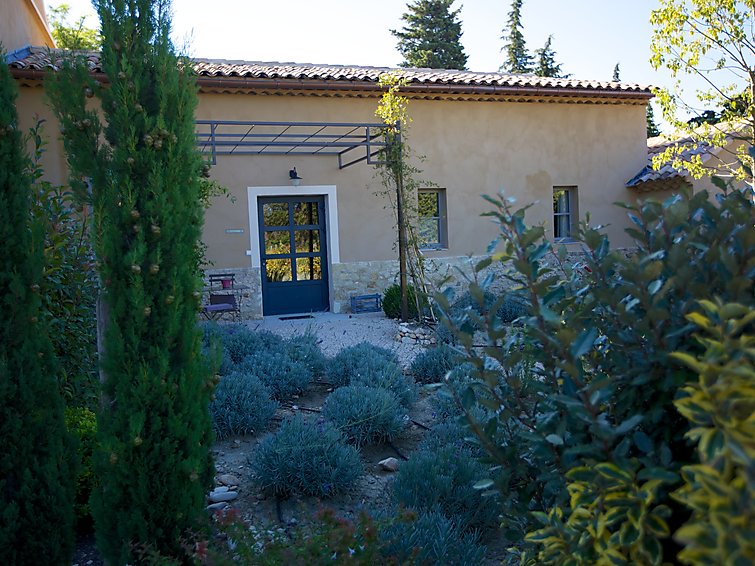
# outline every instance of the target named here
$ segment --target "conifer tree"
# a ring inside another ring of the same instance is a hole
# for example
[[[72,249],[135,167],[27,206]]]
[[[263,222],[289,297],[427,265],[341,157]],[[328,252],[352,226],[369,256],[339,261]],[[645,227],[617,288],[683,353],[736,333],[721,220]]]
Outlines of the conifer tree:
[[[561,70],[561,64],[556,63],[555,58],[555,52],[552,47],[552,35],[550,35],[542,48],[535,51],[535,57],[536,61],[534,71],[535,75],[543,77],[563,78],[567,78],[569,74],[563,74]]]
[[[103,408],[98,417],[99,451],[94,461],[98,484],[91,501],[98,545],[105,559],[114,565],[137,562],[139,551],[144,549],[183,561],[187,560],[180,540],[206,524],[205,497],[212,481],[213,467],[209,452],[213,438],[208,408],[213,382],[201,359],[197,324],[200,281],[194,270],[202,220],[199,181],[203,166],[194,143],[194,111],[197,103],[196,84],[189,63],[178,58],[170,41],[170,3],[166,0],[94,0],[103,35],[102,68],[109,82],[106,88],[95,82],[81,64],[69,64],[50,81],[49,92],[62,127],[72,181],[82,194],[82,179],[90,183],[106,323],[103,359]],[[100,97],[103,122],[86,97]]]
[[[0,412],[0,564],[69,564],[73,540],[73,517],[74,471],[71,459],[74,452],[65,428],[62,400],[57,383],[53,350],[41,311],[40,285],[43,261],[42,250],[43,234],[40,226],[31,224],[31,180],[27,168],[29,162],[17,124],[15,84],[6,65],[0,63],[0,242]],[[4,53],[0,45],[0,62],[4,61]]]
[[[506,43],[503,50],[507,55],[499,71],[518,74],[528,73],[532,71],[532,56],[528,53],[522,31],[521,11],[523,0],[513,0],[507,27],[503,30],[504,34],[502,38]]]
[[[612,81],[615,82],[619,82],[620,80],[620,67],[619,63],[616,63],[616,64],[613,71]]]
[[[655,121],[653,107],[648,101],[646,112],[646,132],[648,138],[655,137],[660,135],[660,131]]]
[[[451,6],[455,0],[416,0],[407,6],[408,11],[401,18],[406,24],[401,31],[391,30],[392,34],[398,39],[398,49],[404,58],[403,67],[450,69],[462,70],[466,68],[467,57],[461,43],[461,23],[458,18],[461,8],[452,11]]]

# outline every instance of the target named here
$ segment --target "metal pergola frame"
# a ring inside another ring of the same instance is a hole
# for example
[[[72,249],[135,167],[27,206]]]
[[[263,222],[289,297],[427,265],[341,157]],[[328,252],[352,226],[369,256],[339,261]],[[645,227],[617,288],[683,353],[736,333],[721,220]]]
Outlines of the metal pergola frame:
[[[386,148],[384,134],[387,125],[382,123],[319,122],[196,120],[196,136],[197,144],[201,152],[210,155],[214,165],[218,155],[276,155],[281,156],[304,155],[320,155],[337,156],[339,170],[363,161],[372,165],[385,163],[381,159],[373,159]],[[364,154],[357,157],[352,152],[359,150],[364,147]]]

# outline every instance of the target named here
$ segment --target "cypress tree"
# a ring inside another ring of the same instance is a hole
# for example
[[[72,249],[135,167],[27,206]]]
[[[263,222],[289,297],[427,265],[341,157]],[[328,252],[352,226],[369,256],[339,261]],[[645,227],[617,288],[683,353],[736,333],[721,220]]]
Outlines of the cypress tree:
[[[513,0],[508,22],[507,27],[503,30],[504,34],[501,39],[506,42],[503,49],[506,54],[506,57],[499,71],[519,74],[528,73],[532,71],[532,56],[528,53],[522,31],[521,15],[521,11],[523,0]]]
[[[103,37],[102,66],[109,83],[106,89],[94,82],[81,64],[70,64],[51,81],[49,91],[62,128],[74,185],[88,177],[91,188],[105,323],[103,363],[103,409],[98,415],[98,440],[101,447],[94,461],[99,483],[91,499],[97,542],[104,557],[112,564],[134,563],[144,550],[186,561],[181,538],[206,526],[205,497],[212,481],[213,467],[209,452],[213,438],[208,408],[213,382],[201,358],[197,320],[200,280],[194,269],[202,221],[199,180],[203,167],[194,140],[194,111],[197,103],[196,84],[189,63],[178,58],[170,41],[170,3],[166,0],[95,0]],[[85,98],[96,95],[101,99],[103,122]]]
[[[24,151],[22,136],[17,126],[16,87],[5,62],[5,55],[0,45],[0,242],[0,416],[0,564],[70,564],[73,539],[73,517],[74,471],[70,455],[75,454],[65,429],[62,398],[57,384],[53,351],[41,311],[40,287],[43,263],[41,226],[31,224],[32,183],[28,171],[29,160]]]
[[[620,80],[620,67],[619,63],[617,63],[614,68],[613,72],[612,81],[617,82],[621,81]]]
[[[563,74],[561,70],[561,64],[556,63],[555,58],[555,52],[552,47],[552,35],[550,35],[542,48],[535,51],[536,62],[534,71],[535,75],[543,77],[562,78],[567,78],[569,74]]]
[[[660,135],[660,131],[655,121],[653,108],[650,102],[648,102],[646,112],[646,134],[648,138],[655,137]]]
[[[452,11],[451,6],[455,0],[417,0],[407,6],[408,11],[402,15],[402,20],[407,23],[401,31],[391,30],[392,34],[398,38],[398,50],[405,57],[401,66],[412,67],[462,70],[466,68],[467,57],[461,43],[461,23],[458,18],[461,8]]]

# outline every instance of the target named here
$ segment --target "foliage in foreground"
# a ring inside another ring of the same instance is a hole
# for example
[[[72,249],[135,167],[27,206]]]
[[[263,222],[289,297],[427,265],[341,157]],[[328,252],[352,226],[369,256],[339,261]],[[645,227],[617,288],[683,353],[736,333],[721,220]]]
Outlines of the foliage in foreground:
[[[56,380],[56,364],[40,297],[43,263],[42,249],[44,235],[40,224],[30,222],[31,180],[26,170],[28,163],[17,122],[15,85],[6,65],[0,65],[0,242],[0,382],[0,564],[70,563],[73,531],[74,470],[72,457],[75,453],[65,427],[63,403]],[[0,60],[4,60],[4,51],[0,44]]]
[[[83,61],[68,61],[45,84],[63,133],[72,190],[94,208],[93,236],[99,266],[105,321],[103,408],[98,415],[99,450],[94,460],[98,481],[92,500],[98,546],[105,560],[113,564],[131,563],[138,544],[148,545],[164,555],[182,557],[187,553],[178,542],[186,532],[203,528],[206,523],[205,496],[212,483],[213,467],[209,451],[212,441],[212,426],[208,406],[214,383],[200,354],[200,337],[196,325],[201,283],[194,270],[202,222],[199,180],[203,166],[194,143],[194,111],[198,100],[190,67],[179,60],[170,41],[170,11],[168,3],[157,0],[95,0],[103,35],[102,64],[108,87],[94,80]]]
[[[473,383],[455,394],[481,444],[501,468],[492,478],[503,499],[504,532],[522,553],[523,563],[590,563],[599,556],[617,563],[658,563],[675,560],[679,550],[672,537],[687,545],[691,530],[683,527],[689,512],[673,494],[682,487],[682,478],[702,482],[688,467],[697,459],[688,442],[689,425],[673,403],[699,378],[680,360],[700,357],[706,348],[691,338],[695,328],[688,318],[710,296],[753,308],[752,280],[755,275],[755,218],[752,199],[740,192],[723,193],[713,203],[705,192],[673,196],[662,203],[650,201],[629,209],[637,251],[631,254],[613,249],[601,230],[582,225],[579,235],[585,253],[570,259],[562,248],[554,253],[541,228],[526,227],[523,210],[514,210],[506,199],[491,199],[502,236],[500,250],[477,267],[481,270],[493,261],[503,261],[504,276],[527,293],[531,311],[517,333],[506,332],[489,313],[483,317],[487,346],[484,350],[472,348],[472,336],[461,329],[464,321],[449,319],[474,368]],[[484,305],[484,284],[471,283],[470,292]],[[489,410],[482,419],[473,412],[478,406]],[[701,510],[702,494],[696,493],[696,509]],[[438,297],[447,312],[448,300]]]
[[[85,407],[66,407],[65,412],[65,421],[67,429],[78,441],[77,452],[79,464],[76,476],[75,499],[75,512],[78,529],[82,530],[91,528],[92,520],[89,502],[95,483],[95,478],[92,459],[96,446],[97,429],[96,424],[96,414]]]
[[[95,311],[98,289],[94,255],[91,243],[88,217],[75,201],[70,191],[46,181],[39,161],[44,152],[42,120],[30,131],[34,146],[34,157],[30,170],[34,185],[34,197],[31,210],[33,219],[44,227],[44,276],[40,284],[43,313],[50,328],[50,336],[58,363],[60,387],[68,406],[84,406],[95,410],[99,397],[99,381],[96,348],[96,315]]]
[[[285,495],[294,493],[327,497],[344,490],[351,486],[362,473],[362,465],[357,449],[347,444],[339,431],[328,421],[310,422],[298,415],[282,422],[278,431],[262,441],[250,461],[256,483],[263,489],[278,495]]]
[[[750,306],[732,303],[723,304],[701,300],[699,309],[686,316],[699,330],[696,338],[705,351],[696,358],[682,353],[672,355],[680,362],[690,367],[698,376],[697,380],[689,383],[673,403],[692,426],[685,436],[696,444],[699,463],[684,466],[681,471],[684,483],[672,496],[693,511],[690,520],[675,533],[675,539],[686,547],[679,554],[679,559],[686,564],[715,563],[752,563],[755,559],[755,312]]]

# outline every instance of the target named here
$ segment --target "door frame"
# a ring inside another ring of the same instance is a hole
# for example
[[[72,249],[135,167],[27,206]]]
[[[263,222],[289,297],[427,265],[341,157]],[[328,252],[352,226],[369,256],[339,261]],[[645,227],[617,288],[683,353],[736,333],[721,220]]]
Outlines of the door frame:
[[[313,186],[263,186],[247,188],[248,199],[249,239],[250,249],[246,251],[250,258],[251,266],[260,272],[260,293],[262,293],[261,278],[261,253],[259,237],[258,203],[258,197],[276,197],[319,196],[324,197],[328,284],[328,302],[331,313],[333,309],[333,264],[340,263],[340,249],[337,202],[337,189],[335,185],[317,185]],[[263,302],[260,295],[260,306]],[[264,306],[262,314],[264,316]]]

